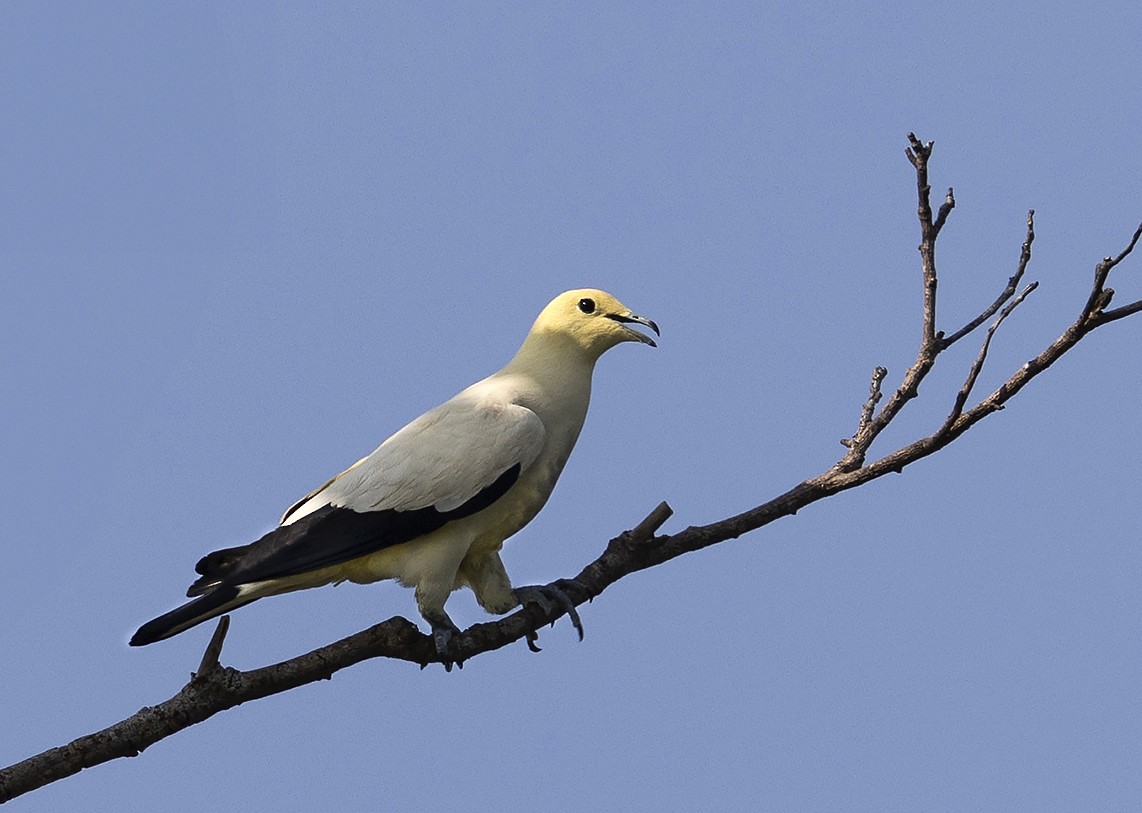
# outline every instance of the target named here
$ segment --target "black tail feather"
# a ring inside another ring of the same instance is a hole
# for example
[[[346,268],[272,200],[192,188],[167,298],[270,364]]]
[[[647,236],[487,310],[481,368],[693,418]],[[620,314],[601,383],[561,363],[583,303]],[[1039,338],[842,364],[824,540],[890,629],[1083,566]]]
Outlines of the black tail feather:
[[[240,599],[238,586],[221,585],[212,591],[150,621],[141,626],[128,643],[132,646],[143,646],[172,636],[203,622],[256,600],[257,596]]]

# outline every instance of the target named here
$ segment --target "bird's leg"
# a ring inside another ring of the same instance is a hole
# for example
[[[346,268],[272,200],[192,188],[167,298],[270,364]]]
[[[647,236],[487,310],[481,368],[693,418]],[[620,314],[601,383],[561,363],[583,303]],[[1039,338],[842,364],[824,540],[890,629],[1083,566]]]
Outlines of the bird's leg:
[[[450,569],[444,569],[421,578],[416,584],[415,595],[417,605],[422,617],[430,624],[435,648],[448,672],[454,663],[462,667],[462,661],[448,654],[454,639],[462,633],[446,612],[445,604],[454,586],[456,570],[463,554],[462,547],[458,553],[454,549],[446,549],[444,553],[453,553],[456,557]],[[445,558],[441,557],[439,563],[448,564]],[[440,577],[440,572],[448,573],[446,578]]]
[[[581,641],[584,637],[584,629],[575,605],[565,590],[569,588],[585,594],[586,590],[580,583],[572,579],[560,579],[547,585],[534,585],[515,588],[513,592],[520,604],[535,603],[549,616],[557,608],[568,615]],[[534,632],[528,638],[529,648],[536,652]]]

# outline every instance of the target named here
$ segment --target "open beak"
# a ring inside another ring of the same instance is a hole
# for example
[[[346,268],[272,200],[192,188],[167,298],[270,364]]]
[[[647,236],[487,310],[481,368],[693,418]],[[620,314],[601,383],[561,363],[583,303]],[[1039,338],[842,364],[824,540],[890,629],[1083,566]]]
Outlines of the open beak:
[[[620,323],[627,324],[634,323],[642,325],[653,331],[656,335],[660,335],[660,331],[657,325],[654,321],[644,317],[629,312],[622,314],[607,314],[607,317]],[[629,328],[628,329],[631,339],[648,344],[653,347],[657,346],[654,340],[642,332]]]

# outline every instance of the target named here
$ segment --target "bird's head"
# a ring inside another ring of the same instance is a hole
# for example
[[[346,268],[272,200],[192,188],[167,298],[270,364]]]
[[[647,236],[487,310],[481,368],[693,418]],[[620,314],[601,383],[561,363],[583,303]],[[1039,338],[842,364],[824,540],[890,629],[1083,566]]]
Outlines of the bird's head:
[[[658,326],[651,320],[635,314],[612,295],[598,289],[576,289],[560,294],[545,307],[536,320],[531,331],[532,335],[543,334],[570,339],[595,359],[608,349],[622,342],[635,341],[657,346],[647,334],[633,328],[634,324],[643,325],[659,335]]]

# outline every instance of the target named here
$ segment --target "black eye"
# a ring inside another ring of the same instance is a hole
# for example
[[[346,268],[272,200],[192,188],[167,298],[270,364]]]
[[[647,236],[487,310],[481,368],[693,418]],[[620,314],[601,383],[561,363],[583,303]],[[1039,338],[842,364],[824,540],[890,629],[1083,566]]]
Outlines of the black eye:
[[[578,303],[578,307],[583,313],[588,314],[593,313],[596,307],[594,300],[590,298],[581,298]]]

